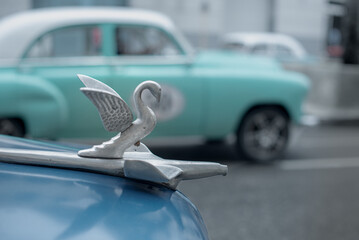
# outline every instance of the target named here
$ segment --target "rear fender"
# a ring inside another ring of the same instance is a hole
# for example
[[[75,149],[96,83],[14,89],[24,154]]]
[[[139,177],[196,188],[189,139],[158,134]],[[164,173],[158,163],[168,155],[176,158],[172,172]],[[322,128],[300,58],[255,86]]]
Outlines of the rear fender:
[[[237,79],[233,77],[222,78],[220,83],[215,79],[211,79],[208,98],[207,115],[205,129],[205,135],[209,138],[222,138],[230,134],[235,132],[243,117],[247,111],[255,106],[264,105],[277,105],[283,107],[288,114],[291,121],[298,123],[301,116],[301,106],[309,88],[309,84],[307,79],[301,75],[284,72],[278,73],[267,76],[248,75]]]
[[[28,134],[33,137],[47,137],[51,138],[55,136],[57,132],[65,126],[68,118],[68,108],[67,103],[62,93],[52,84],[42,79],[29,76],[22,76],[12,79],[0,79],[0,117],[16,117],[23,120]]]

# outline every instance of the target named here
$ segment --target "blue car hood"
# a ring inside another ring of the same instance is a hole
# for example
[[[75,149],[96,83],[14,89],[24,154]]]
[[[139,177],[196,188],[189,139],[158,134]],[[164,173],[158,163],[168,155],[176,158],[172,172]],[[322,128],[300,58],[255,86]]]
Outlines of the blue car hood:
[[[158,185],[122,178],[87,172],[46,167],[0,163],[0,234],[2,239],[158,239],[208,239],[206,230],[199,212],[191,202],[181,193]],[[64,146],[0,136],[0,147],[5,147],[48,150],[55,151],[77,151],[77,147]]]

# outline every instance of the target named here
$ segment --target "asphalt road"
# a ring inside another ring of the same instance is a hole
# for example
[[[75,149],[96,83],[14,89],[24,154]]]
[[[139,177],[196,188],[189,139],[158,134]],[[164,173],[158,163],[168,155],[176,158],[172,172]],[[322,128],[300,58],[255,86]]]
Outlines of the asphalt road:
[[[207,226],[210,238],[214,240],[220,239],[281,240],[342,239],[359,239],[359,124],[338,126],[304,127],[295,129],[292,137],[292,141],[282,160],[270,165],[264,166],[249,164],[239,158],[235,150],[230,145],[209,145],[150,147],[154,153],[163,157],[193,160],[207,160],[220,162],[229,165],[229,173],[226,177],[222,176],[181,183],[179,189],[192,200],[199,209]]]

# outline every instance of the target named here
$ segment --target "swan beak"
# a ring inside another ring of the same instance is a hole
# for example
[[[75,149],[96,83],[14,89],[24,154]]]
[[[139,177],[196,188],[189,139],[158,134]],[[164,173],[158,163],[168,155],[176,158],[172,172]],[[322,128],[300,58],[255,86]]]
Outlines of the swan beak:
[[[156,92],[155,97],[158,103],[160,102],[161,96],[161,89],[160,89]]]

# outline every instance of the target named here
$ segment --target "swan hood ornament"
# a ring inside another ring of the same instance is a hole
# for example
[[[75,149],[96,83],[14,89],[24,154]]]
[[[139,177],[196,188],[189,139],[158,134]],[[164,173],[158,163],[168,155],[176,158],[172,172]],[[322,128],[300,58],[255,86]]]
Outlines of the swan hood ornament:
[[[161,88],[159,84],[153,81],[146,81],[139,84],[135,90],[133,95],[135,107],[137,111],[137,119],[132,122],[133,116],[129,107],[123,99],[111,88],[105,84],[97,80],[87,76],[78,74],[78,78],[84,83],[85,87],[80,89],[92,102],[98,110],[104,126],[106,130],[111,132],[114,131],[120,133],[108,141],[88,149],[79,151],[78,155],[82,157],[113,158],[122,158],[126,149],[135,144],[138,146],[141,140],[149,134],[156,127],[156,117],[154,113],[141,99],[142,93],[147,88],[159,103],[160,99],[161,93]]]
[[[20,164],[41,165],[102,173],[110,175],[124,177],[158,183],[175,190],[181,180],[186,180],[195,179],[219,175],[226,175],[228,170],[227,166],[212,162],[200,162],[163,159],[155,155],[140,141],[152,131],[156,124],[156,117],[154,113],[142,100],[141,95],[144,90],[148,89],[159,102],[161,93],[161,88],[158,83],[151,81],[146,81],[138,85],[133,94],[135,106],[137,113],[137,119],[133,122],[133,115],[125,101],[111,88],[105,84],[93,78],[83,75],[77,75],[86,87],[80,89],[92,102],[98,110],[104,126],[106,130],[120,133],[110,140],[99,145],[77,152],[58,152],[43,150],[35,150],[12,148],[0,148],[0,161]]]

